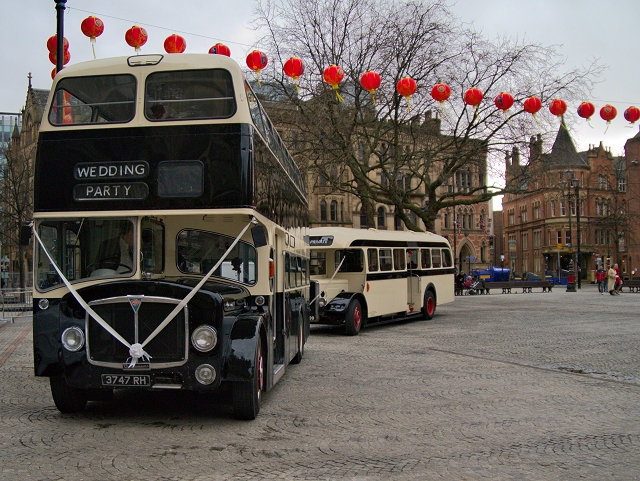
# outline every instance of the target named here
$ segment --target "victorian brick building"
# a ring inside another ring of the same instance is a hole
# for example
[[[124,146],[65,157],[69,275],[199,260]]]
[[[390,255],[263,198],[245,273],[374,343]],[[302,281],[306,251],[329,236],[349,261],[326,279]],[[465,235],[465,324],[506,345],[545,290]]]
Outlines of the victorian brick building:
[[[632,255],[629,248],[636,245],[632,228],[638,207],[632,207],[629,202],[627,164],[624,157],[615,157],[602,144],[590,146],[587,151],[578,152],[564,123],[560,127],[550,153],[543,153],[541,136],[532,137],[529,144],[529,164],[521,166],[519,153],[516,149],[506,156],[506,175],[508,180],[528,169],[527,182],[522,185],[523,193],[506,195],[503,199],[503,239],[507,264],[515,273],[532,272],[542,277],[546,273],[556,275],[564,270],[574,269],[577,261],[583,280],[592,280],[594,271],[599,263],[618,262],[625,273],[640,265],[640,258]],[[638,149],[636,155],[640,156],[640,142],[635,142],[634,138],[627,142],[629,152]]]

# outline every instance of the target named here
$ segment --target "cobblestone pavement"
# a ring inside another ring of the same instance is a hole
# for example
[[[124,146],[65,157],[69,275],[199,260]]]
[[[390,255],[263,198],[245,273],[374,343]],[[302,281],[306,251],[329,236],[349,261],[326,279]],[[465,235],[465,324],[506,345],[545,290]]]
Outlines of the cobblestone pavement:
[[[225,403],[184,392],[119,392],[111,403],[91,403],[82,415],[62,415],[53,407],[46,378],[35,378],[32,373],[32,333],[30,319],[18,319],[12,324],[0,324],[0,480],[11,480],[295,480],[634,480],[640,477],[640,294],[599,295],[590,284],[575,294],[559,289],[546,293],[465,296],[439,308],[433,321],[404,322],[366,329],[357,338],[347,337],[335,329],[314,326],[302,363],[292,367],[278,385],[263,398],[262,412],[254,422],[236,422]]]

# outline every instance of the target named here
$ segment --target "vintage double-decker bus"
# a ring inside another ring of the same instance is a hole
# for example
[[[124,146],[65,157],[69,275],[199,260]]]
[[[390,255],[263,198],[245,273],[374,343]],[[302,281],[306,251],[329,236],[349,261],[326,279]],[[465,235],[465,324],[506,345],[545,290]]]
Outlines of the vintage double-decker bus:
[[[53,399],[60,412],[83,411],[88,400],[109,398],[115,388],[178,389],[214,392],[224,384],[231,387],[235,416],[251,420],[260,412],[261,395],[279,380],[291,362],[300,362],[309,330],[309,292],[308,249],[304,241],[309,210],[301,174],[235,61],[222,55],[183,54],[179,55],[141,55],[92,61],[64,68],[55,78],[40,131],[35,169],[34,214],[34,350],[35,376],[49,376]]]
[[[311,250],[311,277],[315,296],[312,302],[312,323],[344,325],[347,335],[357,335],[364,325],[408,318],[419,317],[429,320],[433,318],[437,305],[454,301],[454,276],[455,272],[450,245],[444,237],[428,232],[367,230],[336,227],[319,227],[310,229],[307,241]]]

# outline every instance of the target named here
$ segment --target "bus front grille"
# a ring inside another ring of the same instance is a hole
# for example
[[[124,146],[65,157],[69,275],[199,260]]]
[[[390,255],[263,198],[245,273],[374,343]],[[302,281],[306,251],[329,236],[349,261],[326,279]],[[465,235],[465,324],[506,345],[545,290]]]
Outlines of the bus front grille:
[[[112,328],[130,344],[145,342],[150,335],[174,309],[180,300],[157,297],[130,296],[97,300],[89,303],[93,310]],[[138,360],[148,364],[150,368],[159,368],[183,365],[186,361],[188,353],[188,311],[186,306],[150,341],[144,345],[144,350],[150,357],[150,361]],[[86,322],[87,346],[87,355],[90,363],[96,365],[122,368],[131,362],[129,349],[87,313]]]

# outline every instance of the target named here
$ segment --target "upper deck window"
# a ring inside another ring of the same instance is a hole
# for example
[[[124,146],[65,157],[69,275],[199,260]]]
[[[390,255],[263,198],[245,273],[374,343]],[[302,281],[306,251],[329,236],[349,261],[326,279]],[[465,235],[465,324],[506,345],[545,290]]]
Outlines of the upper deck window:
[[[145,117],[151,121],[165,121],[227,118],[232,116],[236,111],[236,105],[232,77],[229,71],[222,69],[208,69],[204,70],[169,71],[154,73],[148,76],[146,80],[145,99]]]
[[[49,113],[49,121],[52,125],[59,126],[100,123],[125,123],[131,121],[135,114],[136,80],[134,76],[127,74],[111,75],[63,78],[56,86],[56,91]]]

